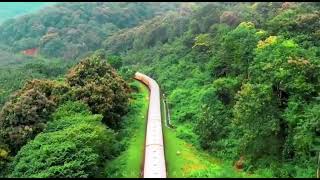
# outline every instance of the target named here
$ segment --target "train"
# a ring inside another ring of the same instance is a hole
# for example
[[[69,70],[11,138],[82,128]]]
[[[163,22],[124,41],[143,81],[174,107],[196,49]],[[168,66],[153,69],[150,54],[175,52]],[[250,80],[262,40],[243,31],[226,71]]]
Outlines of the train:
[[[165,160],[164,145],[162,127],[161,115],[160,96],[160,90],[159,86],[156,81],[142,73],[136,71],[134,78],[142,82],[148,87],[150,92],[149,97],[149,104],[147,124],[145,144],[144,166],[143,171],[143,178],[166,178],[167,174],[166,173],[166,165]]]

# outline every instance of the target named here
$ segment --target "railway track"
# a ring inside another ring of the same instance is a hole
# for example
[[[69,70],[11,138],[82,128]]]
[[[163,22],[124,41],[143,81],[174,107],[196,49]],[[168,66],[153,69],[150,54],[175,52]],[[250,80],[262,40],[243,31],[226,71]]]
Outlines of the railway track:
[[[138,80],[147,85],[150,91],[149,105],[146,135],[145,146],[144,166],[143,171],[143,178],[166,178],[166,168],[163,139],[161,115],[160,102],[160,89],[156,81],[149,77],[141,73],[137,72],[134,78]]]

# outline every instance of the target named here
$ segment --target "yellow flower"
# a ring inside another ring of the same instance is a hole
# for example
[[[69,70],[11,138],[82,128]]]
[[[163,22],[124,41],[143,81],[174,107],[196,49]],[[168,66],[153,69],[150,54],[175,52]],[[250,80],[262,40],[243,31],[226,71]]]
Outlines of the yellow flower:
[[[0,159],[6,159],[8,155],[8,152],[2,149],[0,149]]]
[[[261,39],[258,43],[257,48],[261,49],[259,48],[265,48],[265,47],[273,44],[277,42],[277,36],[271,36],[269,37],[263,41]]]
[[[238,27],[251,28],[255,28],[255,27],[254,23],[250,22],[241,22],[238,26]]]

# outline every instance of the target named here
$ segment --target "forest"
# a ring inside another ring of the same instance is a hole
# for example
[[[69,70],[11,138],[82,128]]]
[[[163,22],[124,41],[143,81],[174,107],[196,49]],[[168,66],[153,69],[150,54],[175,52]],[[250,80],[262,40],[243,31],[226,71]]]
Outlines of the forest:
[[[169,107],[172,127],[163,129],[168,177],[247,177],[314,178],[320,176],[320,20],[320,3],[316,2],[176,2],[170,3],[152,2],[65,2],[46,7],[34,13],[7,20],[0,24],[0,177],[140,177],[141,165],[148,105],[148,89],[133,79],[134,72],[143,72],[157,81]]]

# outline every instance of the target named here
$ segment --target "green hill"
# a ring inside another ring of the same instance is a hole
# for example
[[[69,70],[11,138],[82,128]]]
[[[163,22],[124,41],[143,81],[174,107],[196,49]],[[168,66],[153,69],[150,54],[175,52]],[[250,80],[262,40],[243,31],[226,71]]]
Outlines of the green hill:
[[[320,2],[267,2],[157,3],[102,2],[82,3],[60,3],[31,14],[7,21],[0,25],[0,107],[0,172],[0,176],[19,177],[93,177],[107,176],[120,177],[127,176],[123,168],[132,167],[135,177],[139,176],[139,163],[141,159],[142,130],[147,95],[141,89],[141,85],[132,82],[133,73],[137,71],[147,74],[158,82],[168,104],[173,129],[165,127],[164,132],[167,169],[169,177],[316,177],[320,147],[320,20]],[[28,57],[18,53],[29,48],[35,48],[39,51],[36,57]],[[43,80],[25,81],[37,78]]]

